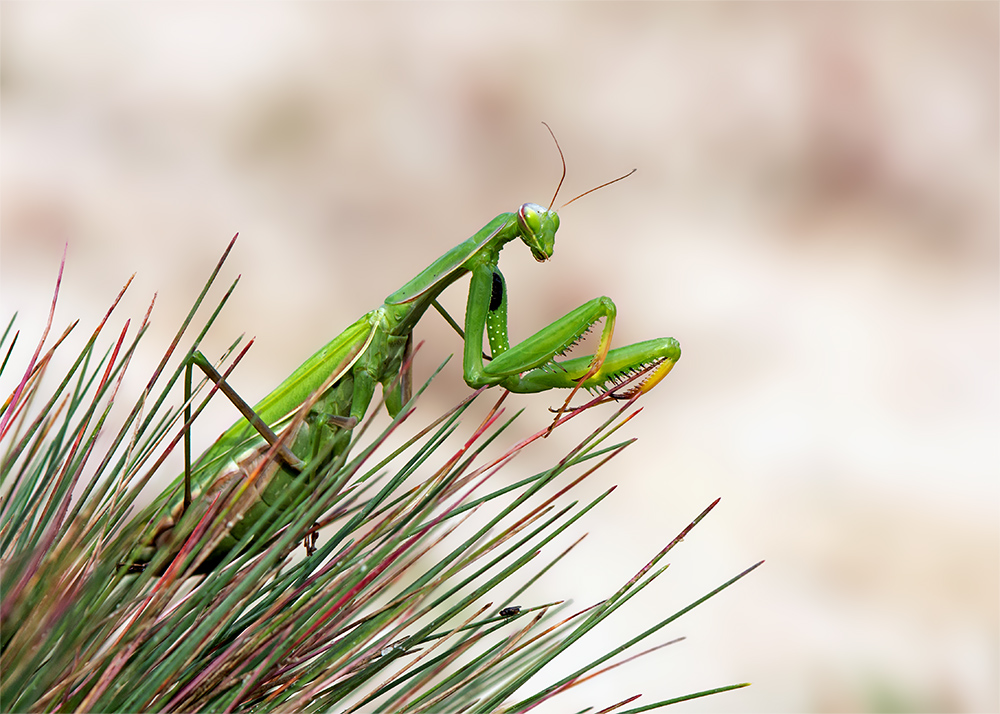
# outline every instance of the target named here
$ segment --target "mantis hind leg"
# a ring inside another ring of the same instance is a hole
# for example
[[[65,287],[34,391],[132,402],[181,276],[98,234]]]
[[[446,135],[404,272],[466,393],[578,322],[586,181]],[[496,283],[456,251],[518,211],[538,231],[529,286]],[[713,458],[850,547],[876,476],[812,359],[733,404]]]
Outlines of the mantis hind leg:
[[[178,509],[167,516],[164,523],[157,526],[157,539],[170,532],[176,524],[190,509],[193,501],[192,488],[191,425],[193,420],[191,407],[193,394],[192,385],[192,369],[196,364],[216,386],[218,390],[224,393],[272,448],[277,445],[281,458],[286,461],[289,467],[297,471],[301,470],[302,462],[282,444],[278,443],[278,438],[270,428],[238,394],[226,383],[225,378],[234,367],[239,358],[230,366],[225,375],[220,374],[201,351],[195,350],[187,359],[184,375],[184,411],[183,445],[184,457],[183,499]],[[156,549],[161,544],[157,543],[143,549],[142,555],[143,559],[129,564],[128,573],[144,572]],[[125,564],[119,561],[119,567]]]
[[[185,389],[185,400],[190,402],[190,383],[191,367],[196,364],[205,374],[227,397],[267,443],[271,447],[276,449],[279,456],[295,471],[301,471],[304,465],[302,461],[291,452],[284,444],[280,443],[279,438],[273,431],[259,416],[225,380],[224,376],[220,374],[200,351],[195,351],[191,356],[186,372]],[[189,455],[190,428],[185,429],[185,454]],[[189,462],[185,465],[189,469]]]
[[[184,391],[185,402],[184,455],[184,496],[182,514],[188,510],[192,500],[191,479],[192,475],[191,458],[191,438],[190,427],[191,421],[192,369],[196,364],[216,386],[237,408],[244,417],[260,435],[277,453],[287,466],[296,472],[300,472],[304,466],[303,462],[288,449],[274,432],[226,381],[224,375],[220,374],[200,351],[194,351],[189,358],[185,372]]]
[[[290,450],[282,440],[245,400],[226,382],[225,375],[220,374],[201,351],[194,351],[189,358],[185,373],[184,391],[185,395],[184,462],[184,501],[178,519],[188,511],[192,501],[191,478],[192,470],[190,454],[191,395],[192,369],[196,364],[202,371],[233,404],[246,420],[275,452],[286,468],[299,475],[305,467],[305,463]],[[344,417],[328,414],[325,418],[328,424],[345,429],[353,428],[357,421],[351,417]],[[305,543],[308,554],[314,551],[318,533],[311,533],[306,539]]]

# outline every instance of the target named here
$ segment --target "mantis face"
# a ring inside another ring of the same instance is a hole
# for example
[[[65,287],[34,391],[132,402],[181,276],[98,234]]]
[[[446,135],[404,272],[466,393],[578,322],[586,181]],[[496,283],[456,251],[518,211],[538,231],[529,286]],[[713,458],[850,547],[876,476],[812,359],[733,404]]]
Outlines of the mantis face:
[[[554,249],[555,234],[559,226],[559,218],[556,212],[542,207],[533,203],[525,203],[517,210],[517,217],[520,229],[520,237],[529,248],[536,261],[542,262],[551,257]]]

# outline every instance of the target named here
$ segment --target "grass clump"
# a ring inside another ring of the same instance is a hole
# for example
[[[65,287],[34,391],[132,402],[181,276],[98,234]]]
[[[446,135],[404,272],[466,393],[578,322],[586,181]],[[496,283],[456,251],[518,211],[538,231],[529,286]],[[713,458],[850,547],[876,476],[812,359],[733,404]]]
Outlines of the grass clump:
[[[473,400],[496,396],[480,390],[394,447],[389,436],[413,427],[412,401],[382,433],[371,436],[359,425],[352,448],[339,457],[316,458],[234,547],[209,569],[204,562],[248,508],[251,477],[200,501],[197,517],[186,518],[176,557],[161,556],[139,573],[129,566],[128,555],[178,496],[179,480],[145,508],[137,509],[137,498],[215,390],[205,387],[187,404],[171,405],[185,366],[231,294],[234,282],[196,329],[195,320],[226,258],[224,254],[149,379],[146,388],[120,424],[107,423],[124,374],[148,325],[149,311],[131,338],[128,321],[104,348],[105,331],[127,284],[55,388],[42,393],[51,358],[73,326],[46,348],[51,321],[0,414],[0,615],[0,706],[4,711],[523,712],[605,671],[672,642],[611,662],[757,567],[752,566],[691,604],[650,624],[647,630],[557,681],[545,681],[545,667],[664,572],[663,558],[716,504],[711,504],[629,580],[598,603],[575,608],[567,601],[531,603],[531,585],[572,551],[574,545],[552,554],[554,540],[601,502],[613,488],[586,502],[564,501],[577,485],[631,443],[617,432],[636,413],[627,402],[549,468],[503,485],[495,475],[547,430],[509,444],[503,394],[471,430],[463,421]],[[637,712],[740,687],[736,684],[628,708],[637,697],[603,705],[602,711]],[[12,318],[0,342],[6,371],[16,342]],[[568,413],[557,426],[586,412],[587,405]],[[108,446],[98,449],[98,435],[113,435]],[[278,457],[269,453],[257,475]],[[302,558],[298,544],[306,540],[309,554]]]

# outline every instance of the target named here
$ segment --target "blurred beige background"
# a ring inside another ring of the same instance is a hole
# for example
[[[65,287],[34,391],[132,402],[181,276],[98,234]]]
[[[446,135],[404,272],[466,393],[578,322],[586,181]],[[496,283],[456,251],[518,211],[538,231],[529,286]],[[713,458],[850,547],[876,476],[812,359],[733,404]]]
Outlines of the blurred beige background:
[[[637,175],[563,210],[555,257],[542,267],[512,243],[501,261],[511,293],[511,337],[519,340],[589,297],[606,293],[619,305],[618,344],[666,334],[680,339],[685,355],[668,380],[646,397],[632,432],[641,438],[591,488],[620,487],[589,521],[586,547],[548,594],[593,603],[629,576],[717,495],[722,505],[677,549],[669,572],[613,626],[580,643],[606,649],[762,557],[765,567],[665,631],[690,639],[584,686],[549,711],[570,711],[644,692],[641,703],[731,682],[754,681],[752,688],[680,706],[681,711],[998,711],[998,428],[1000,420],[998,313],[998,11],[996,3],[761,4],[2,3],[0,286],[4,318],[19,309],[28,347],[44,319],[64,242],[70,244],[56,326],[80,316],[87,334],[132,271],[139,273],[119,316],[139,317],[158,290],[153,329],[126,386],[134,396],[229,237],[241,233],[224,275],[243,279],[215,332],[217,351],[244,330],[258,339],[234,381],[254,401],[339,330],[495,215],[528,200],[547,204],[559,175],[558,157],[540,121],[552,124],[567,156],[565,199],[638,166]],[[439,318],[420,325],[422,375],[461,345]],[[432,387],[429,414],[466,392],[456,365]],[[544,395],[518,400],[537,424],[555,400]],[[207,442],[234,418],[223,408],[201,435]],[[454,286],[447,303],[461,309],[462,287]]]

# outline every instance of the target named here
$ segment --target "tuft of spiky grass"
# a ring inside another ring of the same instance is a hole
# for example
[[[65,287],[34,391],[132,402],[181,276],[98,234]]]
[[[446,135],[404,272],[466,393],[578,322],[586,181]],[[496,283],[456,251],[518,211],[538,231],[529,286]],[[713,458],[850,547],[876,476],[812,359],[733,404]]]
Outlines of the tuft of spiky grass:
[[[56,344],[43,354],[48,329],[0,415],[0,563],[0,671],[0,706],[5,711],[524,712],[589,679],[677,640],[663,643],[613,664],[608,663],[752,571],[757,564],[557,682],[542,682],[542,669],[664,572],[663,558],[716,504],[712,503],[626,583],[596,604],[574,609],[565,601],[512,606],[530,600],[530,586],[574,549],[549,554],[552,542],[611,493],[613,487],[588,502],[565,501],[568,493],[632,442],[615,435],[637,413],[627,401],[554,465],[510,484],[499,484],[496,475],[549,429],[512,444],[503,442],[513,418],[503,418],[504,393],[471,432],[462,419],[482,389],[393,448],[388,437],[412,427],[413,402],[382,432],[369,438],[360,426],[349,459],[313,459],[284,497],[207,576],[191,576],[246,508],[245,484],[215,497],[161,577],[154,577],[155,564],[136,575],[122,561],[175,495],[177,482],[136,515],[135,500],[187,427],[180,408],[168,405],[185,362],[168,372],[167,363],[195,351],[236,285],[230,286],[184,350],[179,349],[232,246],[231,242],[136,402],[102,455],[94,453],[124,373],[149,321],[149,311],[129,342],[129,321],[103,353],[97,347],[121,293],[50,396],[39,391]],[[634,696],[600,710],[640,712],[747,685],[741,683],[625,709]],[[9,325],[0,342],[5,370],[15,340]],[[587,411],[587,404],[562,416],[557,427]],[[297,553],[303,538],[312,544],[305,558]]]

